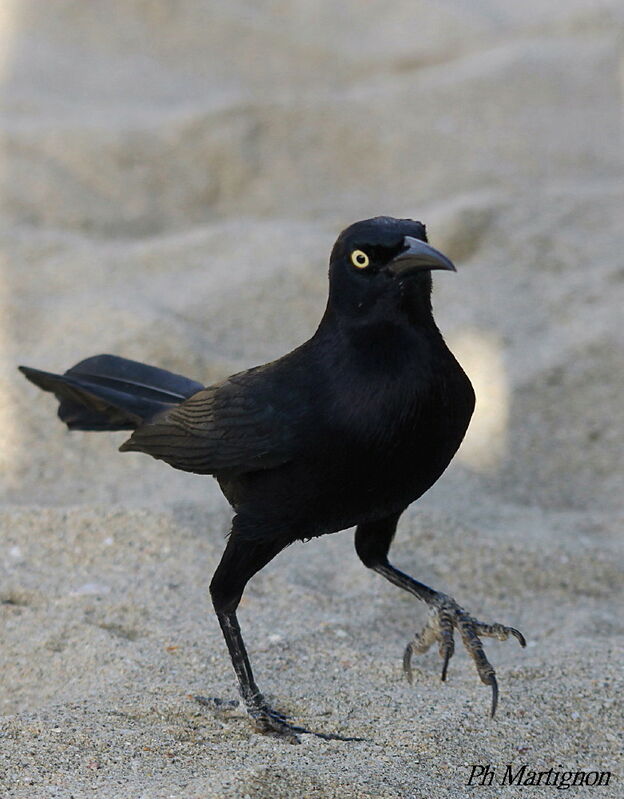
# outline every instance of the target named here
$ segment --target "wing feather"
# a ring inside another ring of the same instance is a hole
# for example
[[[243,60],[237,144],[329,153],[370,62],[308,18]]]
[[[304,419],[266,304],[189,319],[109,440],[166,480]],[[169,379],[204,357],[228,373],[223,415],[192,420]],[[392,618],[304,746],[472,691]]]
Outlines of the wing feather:
[[[200,391],[179,405],[165,411],[137,429],[131,437],[120,449],[124,451],[142,451],[181,470],[202,474],[213,474],[225,471],[240,472],[270,468],[286,462],[293,456],[292,426],[271,401],[266,390],[258,390],[263,381],[231,378],[222,383]]]

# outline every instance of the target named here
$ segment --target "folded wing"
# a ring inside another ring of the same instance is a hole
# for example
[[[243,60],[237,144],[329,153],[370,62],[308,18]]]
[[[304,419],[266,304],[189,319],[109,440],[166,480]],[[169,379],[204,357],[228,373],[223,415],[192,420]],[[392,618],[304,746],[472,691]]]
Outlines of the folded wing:
[[[267,396],[267,391],[258,391],[259,376],[256,371],[256,380],[248,378],[249,372],[198,392],[178,406],[168,409],[137,429],[128,441],[121,446],[121,451],[141,451],[166,462],[180,470],[202,474],[214,474],[227,471],[236,473],[274,467],[290,460],[293,454],[293,433],[292,424]]]

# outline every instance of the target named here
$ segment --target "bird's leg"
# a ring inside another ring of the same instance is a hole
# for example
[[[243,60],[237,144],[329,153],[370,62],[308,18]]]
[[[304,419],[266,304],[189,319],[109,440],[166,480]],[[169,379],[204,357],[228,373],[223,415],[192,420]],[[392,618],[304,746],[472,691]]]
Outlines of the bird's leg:
[[[426,602],[432,611],[422,631],[407,645],[403,660],[403,667],[408,680],[412,682],[411,658],[413,653],[425,653],[434,642],[438,642],[440,656],[444,659],[441,680],[446,680],[449,661],[454,651],[454,629],[458,630],[464,645],[474,662],[481,681],[492,688],[491,716],[495,715],[498,699],[498,687],[494,668],[486,657],[480,637],[492,637],[505,641],[512,634],[524,648],[526,642],[523,635],[517,629],[496,623],[490,624],[479,621],[468,614],[454,599],[423,584],[397,569],[388,562],[387,553],[395,533],[398,516],[393,516],[376,522],[358,526],[355,540],[356,550],[365,565],[377,572],[394,584]]]
[[[256,683],[236,615],[236,610],[246,584],[250,578],[273,558],[284,546],[275,541],[267,543],[251,540],[241,540],[234,529],[231,535],[220,563],[211,582],[210,590],[216,614],[219,621],[238,681],[240,693],[249,714],[259,731],[279,736],[292,743],[299,743],[298,734],[312,732],[304,728],[289,723],[286,716],[270,707]],[[312,734],[325,739],[358,740],[334,735],[313,732]]]

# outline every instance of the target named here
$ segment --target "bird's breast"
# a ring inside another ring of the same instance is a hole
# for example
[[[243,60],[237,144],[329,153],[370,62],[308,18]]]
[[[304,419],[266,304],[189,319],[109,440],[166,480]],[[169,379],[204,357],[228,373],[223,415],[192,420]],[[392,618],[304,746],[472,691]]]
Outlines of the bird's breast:
[[[415,360],[409,368],[393,374],[391,370],[380,374],[375,381],[357,376],[343,383],[343,391],[334,401],[324,438],[326,447],[326,470],[324,479],[327,485],[335,485],[343,504],[353,506],[354,515],[368,503],[381,504],[392,510],[402,509],[420,496],[433,484],[447,467],[464,437],[474,406],[474,396],[470,382],[451,354],[442,352],[437,359]]]

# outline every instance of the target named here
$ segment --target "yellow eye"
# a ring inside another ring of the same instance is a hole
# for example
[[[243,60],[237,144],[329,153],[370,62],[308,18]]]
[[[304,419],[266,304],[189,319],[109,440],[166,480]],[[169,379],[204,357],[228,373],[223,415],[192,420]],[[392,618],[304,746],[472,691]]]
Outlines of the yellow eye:
[[[355,249],[351,254],[351,261],[354,266],[360,269],[366,268],[369,264],[370,260],[367,254],[361,250]]]

